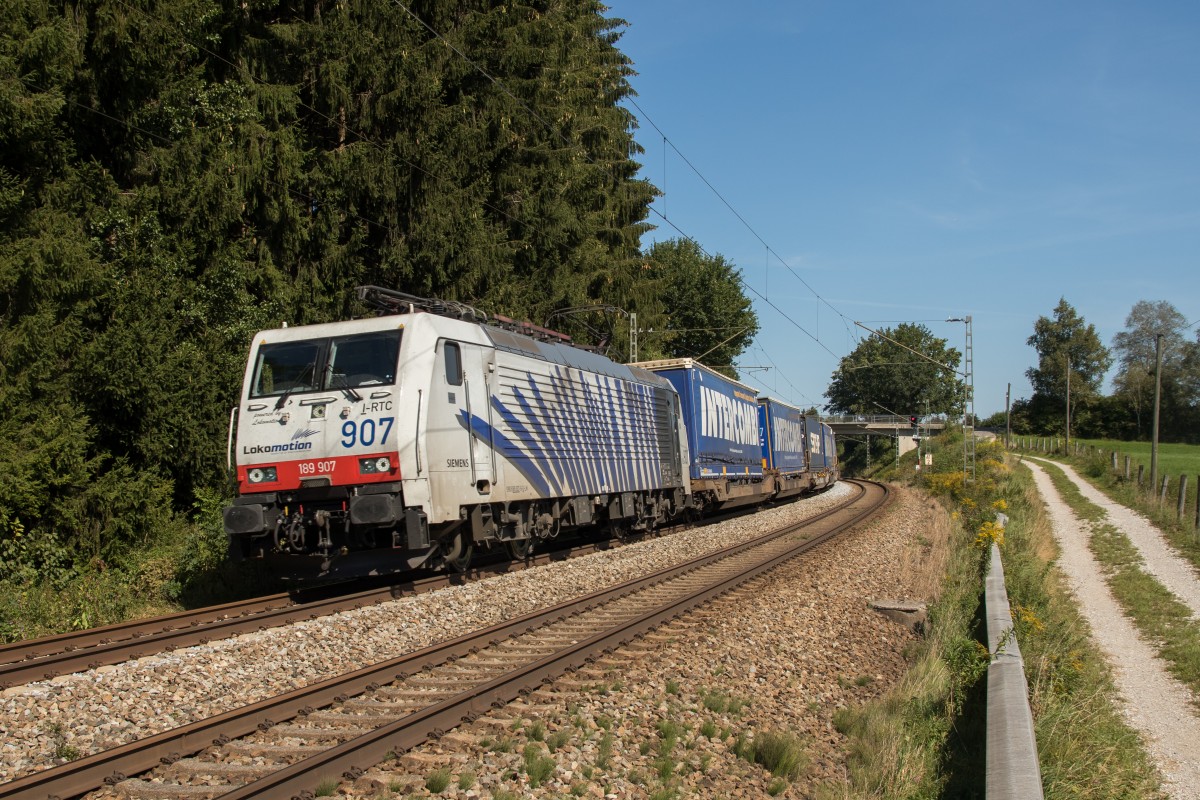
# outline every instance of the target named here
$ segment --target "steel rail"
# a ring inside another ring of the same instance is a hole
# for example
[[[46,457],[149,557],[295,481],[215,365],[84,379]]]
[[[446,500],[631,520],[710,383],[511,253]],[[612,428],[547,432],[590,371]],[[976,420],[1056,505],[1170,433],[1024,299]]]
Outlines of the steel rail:
[[[389,586],[310,600],[299,599],[285,593],[76,632],[67,633],[0,646],[0,689],[70,674],[237,635],[378,604],[406,595],[420,594],[497,573],[510,572],[596,551],[607,543],[589,543],[574,548],[537,554],[523,561],[506,561],[475,566],[465,573],[445,574],[403,581]]]
[[[522,560],[497,559],[476,564],[464,573],[449,573],[408,579],[377,588],[324,597],[335,588],[327,586],[233,602],[165,615],[0,645],[0,690],[123,662],[225,638],[382,603],[403,596],[421,594],[455,584],[586,555],[621,543],[614,540],[590,541],[533,554]],[[722,514],[706,520],[703,524],[714,524],[735,514]],[[312,599],[303,599],[308,594],[317,595]]]
[[[853,508],[867,493],[859,486],[859,492],[846,503],[803,521],[720,552],[707,554],[685,563],[466,635],[266,700],[13,780],[0,786],[0,800],[53,800],[75,797],[202,750],[247,735],[396,680],[401,680],[428,668],[469,655],[481,646],[532,631],[548,623],[641,590],[667,579],[731,557]],[[526,684],[505,687],[498,679],[465,693],[459,704],[442,703],[411,715],[414,722],[424,721],[423,733],[400,734],[389,730],[388,749],[395,749],[410,740],[416,744],[484,711],[492,704],[531,688]],[[377,749],[371,733],[355,739],[363,748],[335,747],[321,762],[303,761],[325,776],[333,764],[349,759],[360,763]],[[582,647],[572,647],[572,653],[579,656],[548,657],[538,680],[548,678],[550,665],[559,672],[589,659]],[[882,508],[882,502],[857,511],[853,518],[830,532],[804,541],[798,548],[809,549]],[[296,776],[287,778],[280,773],[280,780],[304,780]]]
[[[77,631],[73,631],[0,645],[0,669],[8,664],[109,643],[122,639],[132,639],[152,635],[164,630],[194,625],[196,616],[202,614],[215,619],[244,615],[248,608],[252,613],[257,611],[256,604],[267,607],[290,604],[288,594],[277,594],[244,601],[238,601],[146,619],[131,620],[106,626]]]
[[[401,753],[501,705],[594,661],[596,654],[620,647],[763,574],[822,543],[877,512],[890,496],[886,487],[876,484],[884,490],[881,502],[833,528],[733,576],[660,607],[493,680],[330,749],[297,762],[257,780],[219,796],[220,800],[300,800],[314,795],[314,790],[323,780],[355,780],[365,769],[386,759],[389,753]],[[789,536],[791,530],[770,538]]]

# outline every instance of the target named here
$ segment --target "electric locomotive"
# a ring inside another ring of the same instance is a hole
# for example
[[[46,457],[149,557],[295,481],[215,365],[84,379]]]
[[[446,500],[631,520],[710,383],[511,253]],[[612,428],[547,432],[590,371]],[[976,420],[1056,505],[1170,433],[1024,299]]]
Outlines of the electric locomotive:
[[[253,337],[239,404],[231,415],[230,442],[236,449],[238,497],[223,513],[233,558],[267,558],[281,577],[327,579],[431,567],[465,570],[476,547],[505,548],[514,558],[524,557],[534,542],[556,536],[564,526],[605,525],[618,534],[653,529],[690,504],[689,447],[676,391],[667,379],[570,344],[568,337],[524,323],[486,315],[464,304],[426,299],[376,287],[359,287],[359,298],[382,314],[373,318],[264,331]]]

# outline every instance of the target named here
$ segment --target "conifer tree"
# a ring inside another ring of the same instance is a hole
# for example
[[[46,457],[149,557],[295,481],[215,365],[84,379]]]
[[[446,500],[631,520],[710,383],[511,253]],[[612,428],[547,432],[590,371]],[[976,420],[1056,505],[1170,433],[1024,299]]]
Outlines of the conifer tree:
[[[223,3],[212,0],[82,0],[76,5],[14,0],[0,17],[0,528],[0,559],[63,573],[87,559],[111,560],[166,535],[203,492],[228,492],[224,434],[252,334],[256,329],[342,318],[355,312],[351,289],[367,282],[465,301],[539,322],[555,309],[597,302],[632,308],[644,289],[638,245],[654,188],[637,179],[631,116],[617,104],[629,93],[630,61],[616,48],[621,25],[591,0],[418,0],[407,5],[379,0]]]

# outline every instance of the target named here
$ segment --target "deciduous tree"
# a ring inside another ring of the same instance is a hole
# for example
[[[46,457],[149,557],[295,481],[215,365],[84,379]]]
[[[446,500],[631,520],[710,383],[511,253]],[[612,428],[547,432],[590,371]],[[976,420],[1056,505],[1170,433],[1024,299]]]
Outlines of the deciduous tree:
[[[1162,335],[1160,382],[1160,434],[1165,438],[1174,438],[1186,432],[1192,411],[1199,399],[1190,388],[1197,376],[1191,375],[1197,362],[1196,343],[1188,341],[1184,334],[1187,320],[1173,305],[1165,301],[1138,301],[1125,320],[1125,329],[1114,336],[1113,345],[1118,367],[1114,382],[1114,395],[1128,407],[1134,419],[1136,437],[1141,438],[1149,437],[1155,389],[1156,351],[1157,335]]]
[[[654,332],[646,334],[641,359],[686,357],[695,358],[732,377],[737,377],[735,362],[757,334],[759,327],[752,303],[743,290],[739,270],[719,254],[712,256],[705,254],[695,242],[684,238],[656,242],[646,254],[643,281],[648,293],[656,295],[661,316],[649,315],[645,318]]]
[[[1064,430],[1066,416],[1067,388],[1069,382],[1072,417],[1078,409],[1099,395],[1103,378],[1112,362],[1111,354],[1101,342],[1094,326],[1087,323],[1064,298],[1060,298],[1052,317],[1041,316],[1034,324],[1034,332],[1027,341],[1038,353],[1038,365],[1025,371],[1034,389],[1029,408],[1032,423],[1038,432],[1047,433]]]
[[[847,356],[842,359],[826,393],[830,401],[827,408],[837,413],[872,414],[892,412],[902,415],[922,415],[927,413],[962,413],[964,385],[957,372],[962,355],[922,324],[904,323],[866,338]]]

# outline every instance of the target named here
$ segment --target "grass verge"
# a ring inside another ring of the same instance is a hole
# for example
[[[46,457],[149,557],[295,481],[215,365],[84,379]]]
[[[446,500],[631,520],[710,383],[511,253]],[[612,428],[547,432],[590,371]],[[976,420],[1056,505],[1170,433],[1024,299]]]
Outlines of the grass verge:
[[[1122,532],[1107,522],[1103,509],[1088,501],[1060,467],[1043,463],[1044,468],[1062,498],[1080,518],[1091,524],[1090,549],[1104,570],[1106,581],[1115,598],[1132,620],[1144,638],[1154,646],[1172,674],[1189,688],[1193,695],[1200,693],[1200,625],[1194,619],[1190,608],[1180,601],[1156,579],[1142,568],[1144,562],[1137,549]]]
[[[1058,553],[1050,526],[1028,470],[1006,467],[998,445],[977,447],[977,480],[964,485],[961,469],[961,438],[951,434],[934,441],[934,465],[910,480],[939,498],[948,510],[946,576],[930,607],[926,638],[912,656],[912,666],[900,684],[876,701],[839,712],[834,723],[847,738],[849,782],[821,788],[818,798],[927,798],[984,796],[985,751],[982,740],[988,655],[982,641],[983,556],[993,540],[1001,544],[1008,592],[1029,685],[1046,800],[1088,797],[1163,798],[1152,766],[1136,732],[1125,725],[1115,703],[1115,691],[1107,665],[1095,649],[1060,572],[1053,566]],[[997,510],[1005,510],[1010,520],[1001,534],[986,526]]]
[[[1178,492],[1178,475],[1161,466],[1161,474],[1176,475],[1169,483],[1169,495],[1162,503],[1146,483],[1140,487],[1136,481],[1137,463],[1131,464],[1130,479],[1125,478],[1123,459],[1119,457],[1117,470],[1113,471],[1111,457],[1113,448],[1098,451],[1092,450],[1080,455],[1065,456],[1060,452],[1031,452],[1030,455],[1071,465],[1083,478],[1113,501],[1144,515],[1160,529],[1174,550],[1200,570],[1200,533],[1195,526],[1196,482],[1200,482],[1200,476],[1190,472],[1192,484],[1187,489],[1190,500],[1181,519],[1177,514]],[[1179,445],[1176,447],[1197,447]]]

